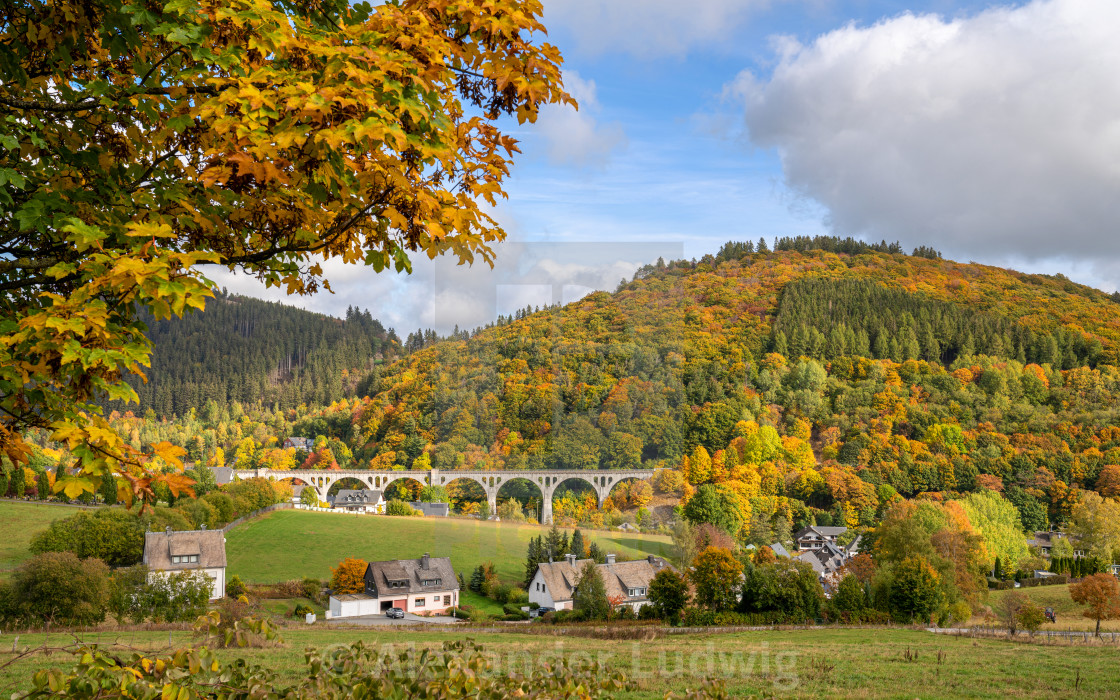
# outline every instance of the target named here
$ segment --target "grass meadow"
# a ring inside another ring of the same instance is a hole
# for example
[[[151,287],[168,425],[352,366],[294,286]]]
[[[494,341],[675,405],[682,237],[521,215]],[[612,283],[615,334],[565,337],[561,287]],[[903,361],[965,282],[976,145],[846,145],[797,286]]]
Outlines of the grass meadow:
[[[547,531],[543,526],[460,519],[350,515],[288,510],[273,512],[235,528],[227,534],[228,575],[239,575],[247,583],[269,583],[309,576],[322,579],[330,578],[330,569],[349,556],[371,561],[420,557],[426,552],[434,556],[448,556],[456,570],[467,579],[478,565],[491,561],[500,579],[510,583],[520,582],[524,575],[524,563],[529,539]],[[669,537],[618,532],[584,531],[585,536],[608,552],[631,558],[640,558],[650,554],[669,557],[673,549]]]
[[[1050,607],[1056,612],[1057,622],[1053,624],[1048,622],[1043,624],[1041,630],[1052,630],[1091,631],[1095,629],[1096,621],[1085,617],[1081,614],[1087,607],[1076,603],[1070,597],[1069,584],[1045,586],[1015,589],[1004,591],[990,591],[986,604],[996,610],[998,600],[1013,590],[1022,593],[1028,597],[1037,605],[1043,608]],[[1101,632],[1120,632],[1120,620],[1106,620],[1101,622]],[[971,622],[974,626],[984,624],[984,620],[975,617]]]
[[[0,532],[7,533],[4,538],[0,538],[0,578],[6,579],[17,566],[32,555],[27,548],[33,536],[46,528],[55,520],[75,514],[79,509],[70,506],[37,502],[24,502],[5,499],[0,499]]]
[[[723,678],[733,696],[872,698],[977,698],[1115,697],[1120,696],[1120,674],[1115,673],[1116,646],[1024,643],[934,635],[923,631],[892,629],[824,629],[767,631],[720,634],[666,635],[663,630],[632,630],[634,639],[599,639],[582,636],[579,629],[555,636],[546,628],[527,629],[524,633],[505,633],[488,630],[413,630],[398,628],[333,628],[321,623],[313,626],[293,626],[282,631],[282,646],[221,652],[268,668],[277,675],[277,685],[296,683],[304,673],[304,649],[359,642],[387,651],[407,645],[438,647],[446,640],[469,636],[484,647],[495,664],[494,673],[504,673],[555,659],[558,654],[573,661],[598,660],[638,681],[639,688],[618,698],[662,697],[665,692],[695,688],[701,675]],[[0,646],[0,694],[26,690],[31,673],[41,668],[72,665],[71,656],[58,652],[15,659],[10,642]],[[141,650],[150,653],[168,649],[168,631],[82,633],[84,641],[120,645],[120,651]],[[21,636],[17,647],[73,643],[71,634]],[[170,632],[173,648],[190,643],[190,632]]]

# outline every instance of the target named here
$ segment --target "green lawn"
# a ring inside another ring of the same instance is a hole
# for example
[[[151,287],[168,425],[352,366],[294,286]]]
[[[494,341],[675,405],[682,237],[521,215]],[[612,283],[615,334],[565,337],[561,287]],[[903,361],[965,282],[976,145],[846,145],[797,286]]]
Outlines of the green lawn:
[[[0,578],[7,578],[13,569],[31,556],[28,547],[32,536],[45,529],[55,520],[80,512],[78,508],[56,504],[14,501],[3,499],[0,503],[0,532],[7,533],[4,538],[0,538]]]
[[[1120,675],[1114,670],[1117,647],[1089,645],[1027,645],[995,640],[950,637],[909,630],[791,630],[712,635],[666,635],[649,629],[643,639],[593,639],[570,634],[555,636],[540,634],[542,627],[529,634],[458,630],[412,632],[389,628],[333,629],[321,624],[311,627],[295,626],[282,630],[285,645],[267,649],[222,651],[227,658],[242,657],[278,674],[277,686],[295,683],[305,674],[304,649],[360,641],[381,651],[391,651],[385,645],[439,646],[444,641],[469,636],[486,648],[497,673],[554,660],[557,653],[575,662],[594,658],[638,681],[638,690],[617,695],[623,698],[662,697],[665,692],[696,688],[698,675],[724,676],[732,697],[755,696],[862,698],[989,698],[1120,697]],[[73,665],[70,658],[62,654],[29,656],[6,666],[13,657],[10,642],[0,646],[0,694],[27,689],[27,679],[39,668]],[[83,634],[84,639],[108,644],[115,640],[134,649],[161,649],[167,646],[168,632],[138,632]],[[44,635],[23,635],[18,646],[42,644]],[[189,632],[174,632],[172,642],[175,646],[190,642]],[[56,634],[49,641],[59,644],[71,643],[70,635]]]
[[[247,582],[268,583],[310,576],[321,579],[329,579],[330,569],[347,556],[371,561],[419,557],[426,552],[434,556],[449,556],[454,567],[466,580],[479,564],[492,561],[500,578],[507,582],[520,582],[524,574],[524,562],[529,539],[548,530],[542,526],[443,518],[416,518],[358,515],[345,515],[288,510],[274,512],[233,529],[227,535],[228,575],[237,575]],[[669,557],[673,547],[669,537],[615,532],[586,532],[604,551],[616,553],[621,557],[638,558],[651,554]]]

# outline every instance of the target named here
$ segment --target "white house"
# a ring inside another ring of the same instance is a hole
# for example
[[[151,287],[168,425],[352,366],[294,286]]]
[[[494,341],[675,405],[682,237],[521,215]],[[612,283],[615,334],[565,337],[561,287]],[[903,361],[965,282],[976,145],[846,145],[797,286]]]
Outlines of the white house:
[[[836,546],[838,537],[847,531],[847,527],[815,526],[804,527],[793,536],[799,550],[818,550],[829,544]]]
[[[211,600],[223,598],[225,594],[226,577],[225,572],[227,564],[224,533],[220,530],[174,531],[169,527],[163,532],[148,532],[145,536],[143,562],[149,569],[149,581],[159,576],[164,576],[184,571],[194,571],[207,575],[212,581]]]
[[[608,598],[615,602],[615,607],[628,606],[636,611],[648,602],[648,586],[654,576],[663,569],[672,567],[662,558],[650,555],[645,559],[634,561],[616,562],[614,554],[608,554],[606,563],[596,565],[604,581]],[[575,554],[569,554],[560,562],[539,563],[528,591],[530,603],[558,610],[572,609],[574,591],[584,566],[594,561],[590,559],[577,560]]]
[[[341,509],[351,511],[384,514],[385,502],[381,490],[343,490],[339,491],[331,500],[331,507],[337,510]]]
[[[330,599],[330,618],[338,618],[380,614],[392,607],[398,607],[406,612],[420,615],[443,614],[449,608],[459,605],[458,577],[447,557],[433,558],[426,554],[418,559],[369,562],[365,574],[365,591],[359,594],[332,595]]]

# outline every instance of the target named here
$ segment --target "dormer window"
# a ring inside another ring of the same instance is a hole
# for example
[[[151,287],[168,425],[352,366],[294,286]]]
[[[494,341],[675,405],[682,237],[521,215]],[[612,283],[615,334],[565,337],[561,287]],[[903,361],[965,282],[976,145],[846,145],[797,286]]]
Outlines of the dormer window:
[[[199,563],[199,555],[195,554],[196,555],[186,555],[172,556],[172,563],[175,564]]]

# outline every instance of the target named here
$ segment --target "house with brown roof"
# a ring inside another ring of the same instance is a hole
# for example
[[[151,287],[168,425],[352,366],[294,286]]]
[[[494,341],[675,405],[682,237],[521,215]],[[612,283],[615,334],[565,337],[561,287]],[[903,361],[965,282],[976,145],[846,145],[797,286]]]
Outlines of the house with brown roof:
[[[605,583],[607,596],[616,607],[628,606],[636,611],[648,602],[649,583],[658,572],[666,568],[672,568],[665,559],[651,555],[642,560],[617,562],[614,554],[608,554],[606,563],[596,565]],[[578,560],[574,554],[569,554],[560,562],[539,563],[528,591],[530,603],[536,603],[540,606],[559,610],[572,609],[574,592],[584,566],[595,561],[588,559]]]
[[[376,615],[395,607],[417,615],[445,614],[448,608],[459,605],[459,588],[457,575],[448,557],[434,557],[424,554],[420,559],[413,559],[369,562],[364,577],[364,592],[359,594],[332,595],[330,599],[330,618]]]
[[[212,582],[211,600],[223,598],[226,584],[225,570],[227,565],[224,533],[220,530],[202,530],[174,532],[169,526],[164,532],[146,532],[143,561],[149,570],[149,580],[183,571],[192,571],[209,577]]]

